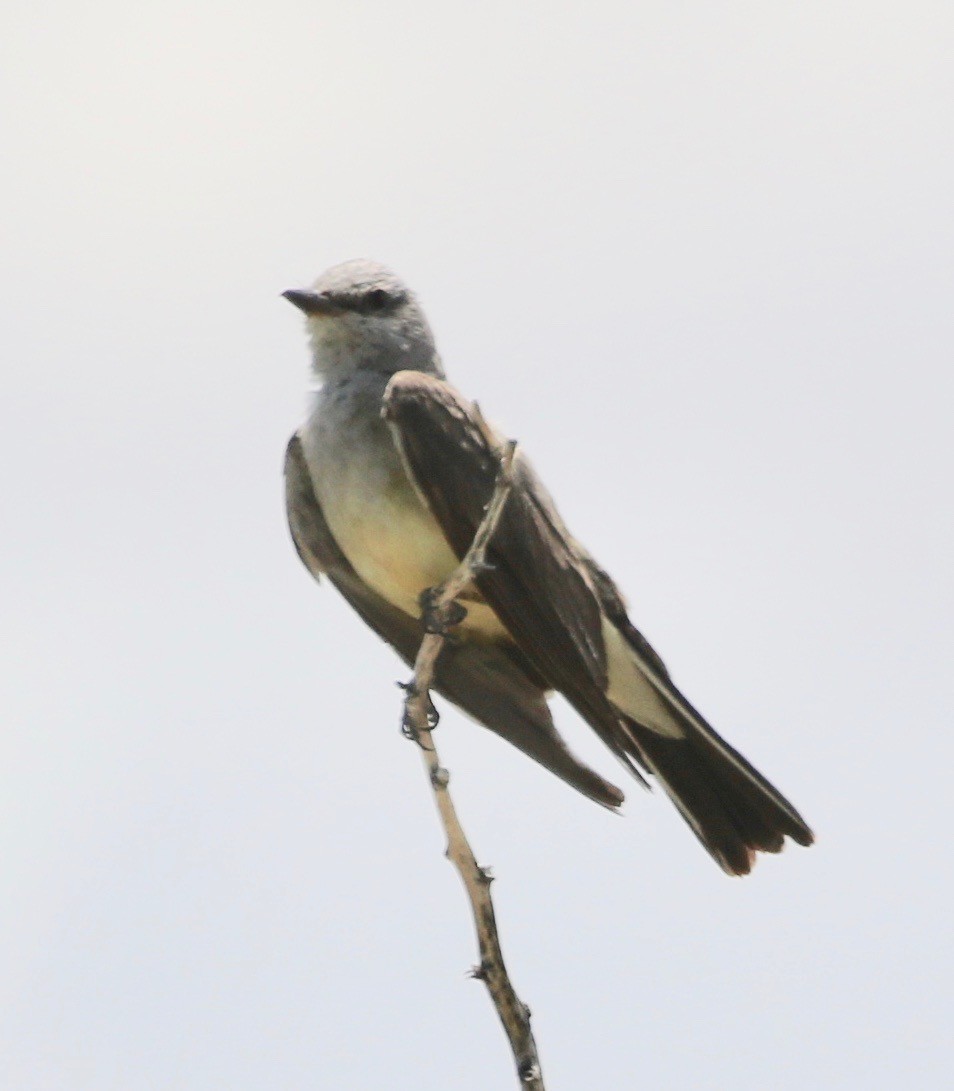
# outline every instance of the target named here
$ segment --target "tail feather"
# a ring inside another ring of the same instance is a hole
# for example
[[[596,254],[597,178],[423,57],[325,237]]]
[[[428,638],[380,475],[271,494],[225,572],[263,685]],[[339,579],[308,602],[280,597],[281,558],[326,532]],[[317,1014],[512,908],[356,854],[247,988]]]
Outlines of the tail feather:
[[[786,835],[801,845],[811,845],[814,836],[797,811],[743,756],[721,738],[677,688],[663,665],[642,636],[630,624],[621,605],[604,594],[604,603],[610,608],[602,627],[607,656],[607,695],[620,714],[621,747],[639,759],[657,777],[703,845],[728,874],[743,875],[750,872],[758,851],[774,853],[781,851]]]
[[[682,815],[706,849],[730,875],[744,875],[750,873],[757,851],[779,853],[786,835],[805,847],[813,842],[813,834],[796,810],[749,762],[710,729],[703,731],[694,724],[684,724],[686,733],[680,737],[666,736],[628,719],[626,723],[639,757],[663,785]]]

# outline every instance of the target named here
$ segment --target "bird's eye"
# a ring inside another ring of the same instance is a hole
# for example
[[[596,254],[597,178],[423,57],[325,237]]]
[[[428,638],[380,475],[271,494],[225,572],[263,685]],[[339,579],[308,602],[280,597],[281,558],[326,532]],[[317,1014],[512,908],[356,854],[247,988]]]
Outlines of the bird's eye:
[[[365,297],[365,302],[367,307],[372,310],[381,310],[389,303],[390,298],[386,290],[382,289],[374,289],[367,293]]]

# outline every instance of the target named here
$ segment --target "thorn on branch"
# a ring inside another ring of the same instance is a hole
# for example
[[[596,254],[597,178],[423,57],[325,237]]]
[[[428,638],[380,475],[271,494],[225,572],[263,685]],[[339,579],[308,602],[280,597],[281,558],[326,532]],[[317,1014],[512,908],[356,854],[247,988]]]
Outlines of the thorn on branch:
[[[524,1083],[529,1084],[541,1080],[542,1074],[539,1064],[533,1061],[529,1061],[520,1066],[518,1070],[519,1079]]]
[[[472,967],[468,974],[471,979],[481,981],[487,981],[489,970],[490,968],[486,962],[481,962],[479,965]]]

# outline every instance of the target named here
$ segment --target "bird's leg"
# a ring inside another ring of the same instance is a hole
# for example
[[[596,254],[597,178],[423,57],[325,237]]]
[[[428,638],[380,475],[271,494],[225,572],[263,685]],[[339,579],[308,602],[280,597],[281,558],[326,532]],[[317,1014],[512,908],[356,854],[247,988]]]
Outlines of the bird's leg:
[[[467,615],[467,609],[455,599],[445,599],[443,585],[424,590],[419,597],[422,624],[427,635],[446,638]],[[402,735],[426,749],[426,745],[416,724],[421,713],[425,716],[428,730],[433,730],[439,723],[439,714],[431,699],[429,689],[420,689],[415,677],[410,683],[398,683],[407,693],[402,721]]]

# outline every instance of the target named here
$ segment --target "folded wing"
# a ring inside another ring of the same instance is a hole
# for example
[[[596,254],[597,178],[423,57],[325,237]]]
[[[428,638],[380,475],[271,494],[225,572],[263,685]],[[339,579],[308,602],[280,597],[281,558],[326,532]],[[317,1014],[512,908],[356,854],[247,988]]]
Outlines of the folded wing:
[[[638,776],[634,762],[655,774],[703,845],[729,874],[746,874],[751,868],[755,851],[779,852],[787,835],[805,846],[813,841],[811,831],[788,801],[708,725],[675,686],[659,657],[630,621],[615,585],[572,538],[539,480],[517,451],[514,484],[487,551],[488,566],[476,575],[476,584],[540,679],[549,687],[560,690],[618,758]],[[466,553],[494,490],[501,445],[475,407],[441,379],[415,372],[400,372],[392,378],[385,395],[384,411],[410,476],[459,559]]]

